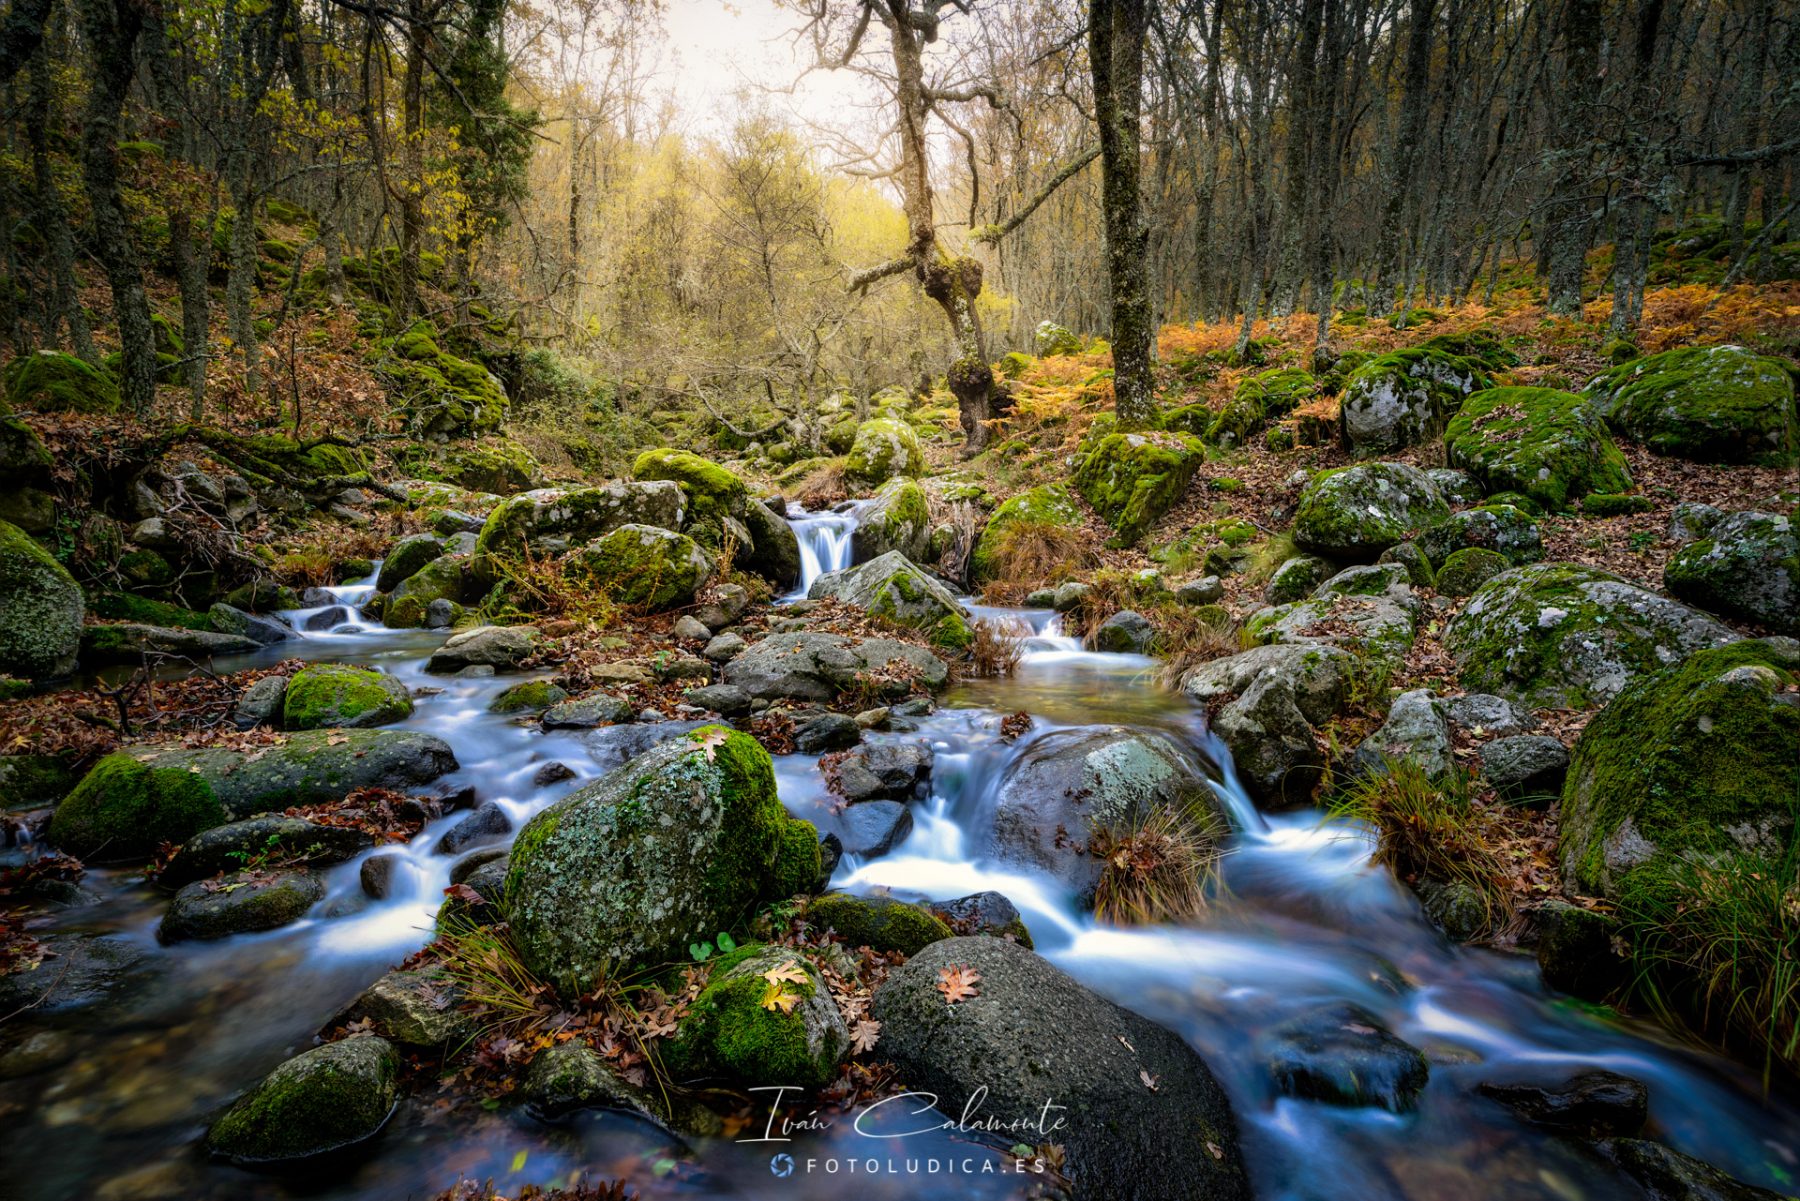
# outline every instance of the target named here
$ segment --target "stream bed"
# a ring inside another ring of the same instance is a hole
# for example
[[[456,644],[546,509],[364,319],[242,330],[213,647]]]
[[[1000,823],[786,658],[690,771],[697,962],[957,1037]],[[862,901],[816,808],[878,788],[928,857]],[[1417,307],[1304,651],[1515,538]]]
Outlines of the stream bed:
[[[931,796],[913,805],[913,831],[886,856],[840,863],[835,887],[942,900],[995,889],[1017,905],[1042,954],[1093,989],[1177,1031],[1199,1051],[1232,1099],[1256,1195],[1265,1198],[1635,1198],[1643,1195],[1589,1151],[1528,1126],[1472,1087],[1505,1072],[1603,1066],[1649,1086],[1649,1136],[1755,1184],[1778,1188],[1800,1176],[1800,1107],[1766,1093],[1753,1071],[1545,988],[1532,959],[1449,944],[1387,870],[1371,864],[1368,831],[1309,811],[1260,814],[1235,783],[1229,756],[1185,699],[1156,685],[1151,659],[1090,653],[1059,634],[1054,613],[974,607],[979,615],[1017,623],[1031,637],[1015,676],[962,685],[913,731],[871,735],[873,739],[924,739],[936,754]],[[425,1198],[466,1176],[508,1191],[586,1168],[592,1176],[625,1176],[642,1196],[815,1197],[1024,1196],[1028,1181],[974,1170],[951,1177],[904,1171],[906,1161],[992,1157],[947,1135],[899,1140],[856,1134],[846,1119],[778,1150],[865,1166],[778,1176],[768,1143],[694,1139],[684,1148],[649,1123],[606,1111],[547,1126],[512,1108],[446,1107],[415,1091],[367,1153],[303,1180],[257,1175],[208,1161],[196,1145],[210,1119],[237,1094],[296,1051],[363,988],[427,941],[452,860],[432,848],[460,813],[435,821],[410,842],[390,896],[368,901],[358,886],[358,860],[329,869],[327,895],[303,921],[270,933],[162,947],[155,936],[166,898],[129,872],[92,871],[85,883],[101,900],[60,913],[48,928],[103,934],[136,958],[121,986],[85,1008],[43,1007],[11,1019],[0,1065],[0,1195],[20,1201],[157,1198]],[[1072,725],[1153,727],[1205,760],[1232,824],[1219,900],[1195,927],[1124,930],[1097,926],[1050,877],[980,857],[998,782],[1034,739]],[[427,693],[401,728],[424,729],[450,742],[462,767],[444,782],[504,807],[516,830],[534,813],[603,774],[623,758],[618,731],[548,732],[487,711],[490,699],[521,676],[466,679],[424,675],[425,659],[443,635],[358,625],[312,634],[221,670],[287,657],[368,663]],[[1333,1000],[1359,1004],[1431,1058],[1431,1075],[1414,1113],[1335,1107],[1281,1096],[1258,1044],[1280,1022]],[[780,795],[790,811],[828,831],[836,820],[812,756],[776,758]],[[847,564],[854,514],[795,515],[808,576]],[[1011,744],[999,736],[1002,716],[1030,713],[1034,728]],[[572,767],[576,776],[542,788],[532,778],[550,760]],[[354,607],[372,585],[337,590]]]

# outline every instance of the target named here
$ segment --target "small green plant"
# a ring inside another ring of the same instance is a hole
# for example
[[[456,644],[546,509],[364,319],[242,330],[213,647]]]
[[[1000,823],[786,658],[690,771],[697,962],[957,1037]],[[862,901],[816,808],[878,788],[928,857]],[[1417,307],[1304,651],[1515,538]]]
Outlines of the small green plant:
[[[698,963],[705,963],[716,951],[721,954],[728,954],[737,949],[737,943],[729,933],[721,931],[716,935],[714,940],[691,943],[688,948],[692,959]]]

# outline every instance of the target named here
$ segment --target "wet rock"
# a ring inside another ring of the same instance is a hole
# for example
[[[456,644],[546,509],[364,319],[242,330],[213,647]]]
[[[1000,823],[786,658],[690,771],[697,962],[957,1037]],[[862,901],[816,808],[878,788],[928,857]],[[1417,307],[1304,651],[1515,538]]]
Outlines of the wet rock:
[[[426,628],[434,630],[448,629],[453,625],[461,607],[448,598],[438,597],[430,601],[426,606],[425,619]]]
[[[702,652],[704,658],[715,663],[723,663],[728,662],[739,654],[749,645],[744,638],[735,633],[725,632],[711,638]]]
[[[127,862],[152,857],[163,842],[183,842],[199,832],[222,824],[231,816],[208,782],[186,771],[144,762],[130,754],[116,753],[102,758],[57,806],[48,831],[48,841],[57,848],[94,863]]]
[[[398,1103],[400,1056],[394,1045],[379,1037],[354,1037],[308,1050],[280,1065],[234,1104],[212,1127],[207,1136],[207,1148],[214,1154],[244,1165],[272,1165],[309,1159],[362,1142],[378,1133]]]
[[[302,669],[289,679],[283,703],[283,727],[296,731],[329,728],[365,728],[390,724],[411,716],[414,706],[410,692],[400,680],[377,671],[341,664],[315,664]]]
[[[1090,648],[1100,652],[1134,654],[1147,654],[1156,635],[1155,629],[1146,618],[1131,609],[1113,614],[1097,627],[1090,639]]]
[[[1255,799],[1290,804],[1309,803],[1327,768],[1316,741],[1315,726],[1322,726],[1346,706],[1359,663],[1350,652],[1331,645],[1297,643],[1264,646],[1195,667],[1182,686],[1195,702],[1213,709],[1212,728],[1231,750],[1240,779]]]
[[[1648,1089],[1642,1082],[1607,1070],[1586,1070],[1551,1081],[1525,1079],[1481,1082],[1476,1088],[1476,1092],[1498,1102],[1534,1125],[1583,1138],[1629,1137],[1641,1130],[1647,1118]]]
[[[652,723],[637,723],[600,728],[583,737],[582,741],[597,766],[603,770],[610,770],[664,743],[693,731],[708,723],[697,720],[677,720]]]
[[[371,898],[378,900],[386,899],[392,892],[397,876],[405,864],[404,856],[397,853],[374,855],[363,861],[359,868],[359,883],[363,892]]]
[[[449,873],[449,881],[453,884],[466,882],[477,870],[489,864],[506,860],[511,852],[505,846],[486,846],[469,851],[454,862]]]
[[[490,712],[505,714],[541,711],[556,707],[568,699],[569,695],[567,691],[550,680],[542,679],[525,681],[507,688],[495,697],[487,707]]]
[[[1394,701],[1383,725],[1357,746],[1352,767],[1357,774],[1383,774],[1394,761],[1410,761],[1429,777],[1442,777],[1452,769],[1450,730],[1438,702],[1429,689],[1417,689],[1402,694]]]
[[[1586,1000],[1600,1001],[1611,995],[1624,980],[1625,963],[1614,943],[1619,924],[1612,916],[1557,900],[1549,900],[1534,913],[1537,936],[1536,957],[1546,985]]]
[[[1019,911],[1007,897],[997,891],[985,891],[946,901],[929,903],[927,907],[950,925],[957,935],[984,935],[1009,938],[1028,949],[1033,949],[1033,941]]]
[[[859,727],[865,730],[878,729],[888,725],[891,714],[890,708],[886,706],[878,706],[873,708],[860,711],[853,716]]]
[[[353,1000],[338,1020],[346,1023],[367,1022],[374,1033],[397,1044],[416,1047],[456,1047],[469,1040],[478,1030],[475,1018],[461,1009],[464,998],[460,985],[440,967],[417,970],[396,970],[378,979]]]
[[[296,638],[296,632],[285,622],[249,613],[220,602],[212,605],[208,612],[208,618],[216,631],[248,638],[262,645],[271,645]]]
[[[1519,734],[1536,728],[1538,723],[1529,711],[1500,696],[1484,693],[1472,693],[1443,702],[1446,714],[1452,723],[1478,738]]]
[[[923,632],[934,645],[953,650],[966,648],[973,638],[963,608],[951,592],[898,551],[891,551],[858,566],[820,576],[808,590],[810,599],[834,598],[843,603],[859,607],[874,615]]]
[[[738,686],[755,698],[829,702],[841,692],[858,688],[877,676],[876,688],[897,696],[906,696],[913,683],[935,691],[946,685],[949,671],[942,660],[913,644],[882,638],[861,640],[833,634],[797,633],[772,635],[756,643],[732,660],[724,669],[725,682]]]
[[[391,593],[402,583],[428,564],[443,555],[444,549],[440,537],[422,533],[403,537],[391,547],[383,561],[376,585],[378,592]]]
[[[555,761],[543,764],[532,776],[533,785],[541,788],[575,778],[577,773],[565,764]]]
[[[934,942],[894,972],[876,992],[871,1014],[882,1023],[881,1055],[895,1063],[910,1086],[936,1095],[941,1112],[960,1115],[972,1103],[980,1116],[1002,1122],[1035,1122],[1053,1097],[1067,1125],[1053,1136],[1068,1149],[1068,1173],[1082,1198],[1154,1197],[1166,1201],[1225,1201],[1252,1196],[1228,1100],[1199,1056],[1177,1035],[1100,997],[1030,951],[1000,938],[961,937]],[[954,968],[979,974],[978,994],[948,1005],[938,987],[941,972]],[[1026,1124],[1015,1129],[1020,1142],[1038,1141]]]
[[[190,838],[164,868],[158,882],[167,888],[175,888],[219,873],[244,867],[251,860],[287,865],[297,862],[319,865],[343,862],[368,849],[375,842],[372,836],[354,827],[324,825],[299,818],[267,814],[213,828]]]
[[[196,774],[207,783],[230,819],[240,818],[271,810],[339,801],[349,792],[375,786],[405,792],[434,781],[458,767],[453,751],[441,738],[418,731],[364,730],[307,730],[287,735],[281,743],[247,752],[220,748],[147,748],[141,753],[149,766]]]
[[[816,929],[835,931],[850,948],[868,947],[879,952],[899,952],[910,957],[931,943],[952,937],[953,933],[948,925],[925,909],[883,895],[857,896],[841,893],[831,893],[814,899],[805,909],[805,918]]]
[[[263,644],[239,635],[134,623],[87,625],[80,633],[82,664],[90,666],[137,662],[147,656],[163,656],[202,661],[218,656],[244,655],[259,651]]]
[[[1558,739],[1543,735],[1519,735],[1492,740],[1482,747],[1479,754],[1483,778],[1506,800],[1519,801],[1534,797],[1546,802],[1560,796],[1570,760],[1569,752]]]
[[[860,747],[841,760],[836,767],[836,792],[847,801],[853,803],[884,799],[904,802],[919,798],[926,792],[935,756],[928,746],[917,742],[877,742]]]
[[[1351,1003],[1337,1003],[1319,1007],[1277,1027],[1269,1037],[1265,1053],[1271,1074],[1280,1090],[1293,1096],[1347,1106],[1378,1106],[1398,1113],[1411,1110],[1428,1077],[1428,1064],[1423,1052],[1392,1035],[1374,1015]]]
[[[1092,590],[1091,585],[1071,580],[1057,587],[1054,594],[1053,608],[1062,613],[1070,612],[1079,607]]]
[[[685,695],[689,704],[732,718],[743,716],[749,712],[752,698],[741,689],[729,684],[719,684],[690,689]]]
[[[720,1075],[746,1087],[792,1086],[818,1088],[830,1080],[849,1048],[849,1031],[819,972],[807,958],[784,946],[759,947],[753,944],[723,958],[713,966],[708,982],[664,1051],[665,1061],[677,1072]],[[796,998],[790,1008],[763,1004],[771,983],[766,974],[782,969],[799,972],[804,979],[780,983],[783,994]]]
[[[60,756],[24,754],[0,755],[0,810],[22,812],[53,805],[68,795],[78,781]]]
[[[513,670],[534,651],[538,634],[534,627],[507,627],[483,626],[454,634],[434,652],[428,661],[426,671],[438,674],[451,674],[471,666],[486,666],[496,671]]]
[[[226,937],[230,935],[278,928],[302,917],[324,894],[324,883],[314,872],[284,871],[274,874],[247,871],[187,884],[177,892],[159,928],[159,937],[165,942]]]
[[[1642,1140],[1618,1138],[1598,1142],[1595,1149],[1641,1187],[1650,1201],[1788,1201],[1780,1194],[1736,1180],[1708,1164],[1658,1143]]]
[[[330,630],[351,620],[351,612],[346,606],[332,605],[306,617],[303,622],[303,628],[309,632],[320,632]]]
[[[526,1104],[541,1117],[554,1118],[581,1109],[600,1108],[639,1113],[662,1121],[659,1109],[650,1093],[625,1081],[599,1053],[580,1041],[555,1044],[538,1053],[532,1060],[522,1088]]]
[[[812,712],[795,716],[794,738],[796,747],[801,753],[818,754],[855,747],[862,739],[862,729],[851,716],[830,712]]]
[[[593,694],[554,705],[543,713],[539,721],[545,729],[582,729],[633,721],[636,712],[629,702],[618,697],[603,693]]]
[[[271,675],[255,681],[241,695],[233,712],[233,723],[241,731],[264,725],[278,725],[283,708],[288,682],[287,676]]]
[[[452,855],[457,854],[477,844],[501,839],[512,831],[512,821],[498,804],[490,801],[484,803],[456,825],[444,833],[436,844],[436,853]]]
[[[1469,942],[1491,932],[1495,921],[1495,912],[1488,898],[1479,890],[1465,881],[1426,878],[1417,881],[1413,886],[1427,916],[1453,942]]]
[[[875,800],[849,806],[839,820],[839,845],[842,852],[863,857],[873,857],[885,854],[905,839],[914,826],[911,811],[906,805],[895,801]]]
[[[60,1030],[36,1030],[0,1051],[0,1081],[14,1080],[58,1067],[74,1058],[80,1049],[76,1040],[68,1032]]]
[[[79,933],[46,932],[35,935],[46,945],[48,955],[36,970],[0,973],[0,1006],[9,1014],[29,1006],[38,1015],[78,1010],[122,992],[139,978],[151,962],[144,949],[127,938]]]
[[[801,574],[801,560],[798,539],[790,525],[775,507],[762,503],[751,503],[746,506],[743,521],[753,540],[753,546],[742,562],[743,568],[767,579],[776,589],[785,591],[798,585]]]

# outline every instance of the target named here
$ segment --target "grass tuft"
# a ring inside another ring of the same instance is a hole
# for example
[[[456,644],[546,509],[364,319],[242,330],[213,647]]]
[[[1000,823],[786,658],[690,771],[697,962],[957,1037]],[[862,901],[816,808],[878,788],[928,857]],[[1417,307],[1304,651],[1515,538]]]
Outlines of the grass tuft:
[[[1013,624],[983,617],[971,623],[973,639],[969,649],[968,675],[975,678],[1000,678],[1012,676],[1023,653],[1024,637]]]
[[[1091,850],[1105,861],[1095,890],[1095,919],[1118,927],[1194,921],[1206,912],[1208,893],[1218,879],[1219,842],[1226,829],[1211,809],[1196,804],[1184,807],[1159,807],[1133,828],[1122,832],[1101,832],[1095,836]]]

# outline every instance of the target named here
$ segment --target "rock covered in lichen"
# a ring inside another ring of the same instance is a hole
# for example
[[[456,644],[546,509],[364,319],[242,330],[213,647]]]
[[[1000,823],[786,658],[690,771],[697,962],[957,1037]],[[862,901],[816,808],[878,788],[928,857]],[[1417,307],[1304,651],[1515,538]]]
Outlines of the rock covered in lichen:
[[[689,505],[681,486],[673,480],[618,481],[597,487],[535,490],[508,498],[491,510],[478,538],[475,555],[478,561],[485,557],[520,558],[528,546],[537,555],[556,555],[627,524],[649,525],[671,530],[681,530]]]
[[[809,589],[809,598],[830,598],[865,609],[870,614],[925,632],[934,646],[959,650],[969,645],[974,637],[962,607],[949,590],[897,551],[890,551],[867,563],[821,576]]]
[[[1474,548],[1499,554],[1510,567],[1540,561],[1543,557],[1543,543],[1538,523],[1527,513],[1511,505],[1493,504],[1463,510],[1422,531],[1414,541],[1435,567],[1440,568],[1459,550]]]
[[[1800,634],[1800,533],[1789,516],[1745,510],[1720,517],[1700,538],[1679,549],[1665,567],[1664,584],[1673,595],[1715,612],[1759,623],[1783,634]]]
[[[877,558],[889,552],[898,552],[914,562],[924,562],[931,533],[930,509],[924,491],[914,479],[902,477],[888,480],[860,510],[858,523],[852,534],[853,561],[863,562]]]
[[[1076,472],[1073,486],[1117,533],[1113,543],[1129,547],[1178,502],[1206,457],[1203,442],[1189,435],[1165,432],[1109,433],[1095,444]]]
[[[382,366],[411,432],[419,437],[440,441],[498,431],[505,419],[510,400],[500,379],[479,362],[464,359],[442,350],[436,340],[436,330],[427,322],[420,322],[395,340]]]
[[[1600,571],[1576,564],[1551,562],[1529,565],[1503,572],[1482,585],[1452,621],[1445,634],[1445,646],[1458,663],[1461,683],[1472,691],[1494,692],[1536,707],[1580,707],[1607,702],[1637,676],[1664,668],[1694,651],[1735,641],[1738,635],[1711,616]]]
[[[805,910],[806,920],[817,929],[835,931],[850,948],[866,947],[882,952],[898,952],[910,956],[932,942],[953,936],[953,931],[941,920],[923,908],[886,896],[857,896],[841,893],[831,893],[814,899]]]
[[[859,640],[840,635],[798,632],[767,636],[734,657],[724,669],[725,681],[760,699],[791,699],[820,702],[834,701],[843,692],[854,691],[901,699],[917,689],[936,693],[948,682],[947,664],[921,647],[894,639],[876,638]]]
[[[363,1142],[378,1133],[399,1101],[400,1055],[386,1039],[364,1035],[316,1047],[282,1063],[241,1098],[211,1127],[206,1142],[211,1153],[245,1165],[262,1165],[305,1160]]]
[[[0,673],[26,678],[49,678],[65,675],[74,669],[80,644],[85,603],[81,589],[61,564],[17,526],[0,520]]]
[[[444,553],[444,541],[435,535],[420,533],[402,538],[391,547],[383,561],[377,582],[377,591],[391,592],[421,568]]]
[[[651,610],[664,609],[691,601],[712,575],[712,562],[698,544],[686,535],[653,526],[626,524],[572,552],[562,563],[566,579],[597,590],[619,604]]]
[[[751,536],[753,544],[738,560],[744,569],[761,576],[778,589],[790,589],[800,581],[801,561],[798,539],[788,521],[766,502],[752,501],[745,509],[744,526]]]
[[[1237,775],[1255,799],[1296,805],[1310,801],[1327,767],[1316,732],[1347,705],[1360,668],[1355,654],[1323,641],[1266,645],[1199,665],[1187,674],[1182,690],[1196,703],[1213,710],[1211,727],[1232,752]]]
[[[1374,664],[1390,669],[1397,667],[1415,640],[1420,606],[1409,584],[1405,568],[1397,563],[1353,566],[1321,583],[1306,600],[1256,611],[1245,622],[1245,631],[1261,643],[1323,643],[1344,646]]]
[[[292,730],[307,730],[331,727],[364,728],[389,724],[410,717],[415,705],[403,682],[377,671],[341,664],[316,664],[298,671],[288,682],[283,705],[283,727]]]
[[[1489,382],[1479,367],[1459,357],[1435,349],[1416,347],[1387,353],[1360,366],[1350,378],[1340,397],[1340,423],[1345,444],[1353,455],[1360,457],[1403,449],[1435,438],[1469,395],[1488,386]]]
[[[540,813],[518,834],[507,877],[507,907],[515,939],[527,964],[544,977],[583,993],[624,966],[684,958],[688,946],[740,923],[758,902],[787,895],[782,860],[789,825],[804,826],[817,866],[817,833],[788,817],[777,796],[771,759],[754,738],[713,725],[664,742]]]
[[[672,481],[680,487],[687,501],[687,519],[682,528],[697,541],[716,548],[733,525],[741,529],[749,499],[747,485],[735,473],[692,452],[666,448],[643,451],[633,463],[632,475],[639,481]]]
[[[1293,525],[1294,542],[1303,549],[1339,559],[1368,562],[1415,531],[1447,518],[1451,513],[1436,484],[1420,469],[1399,463],[1369,463],[1323,472],[1310,479],[1298,500]]]
[[[335,802],[354,790],[373,787],[407,791],[432,782],[459,766],[449,744],[434,735],[414,730],[322,729],[285,734],[277,743],[240,751],[226,747],[152,747],[136,751],[150,767],[172,769],[205,782],[230,819],[242,818],[270,810]]]
[[[1305,369],[1289,367],[1266,371],[1249,377],[1239,384],[1231,399],[1203,431],[1209,440],[1226,447],[1242,445],[1267,422],[1282,417],[1312,397],[1318,391],[1318,381]]]
[[[1551,512],[1565,510],[1590,493],[1623,492],[1633,483],[1622,454],[1608,434],[1598,406],[1591,398],[1543,387],[1508,387],[1485,390],[1472,396],[1446,427],[1445,442],[1450,463],[1475,475],[1491,493],[1518,491]]]
[[[1659,454],[1703,462],[1749,462],[1775,466],[1791,466],[1800,455],[1800,414],[1796,410],[1795,380],[1781,359],[1758,355],[1742,346],[1686,347],[1636,359],[1601,374],[1588,384],[1583,393],[1598,404],[1613,430]]]
[[[1585,729],[1574,747],[1562,798],[1559,848],[1566,887],[1582,894],[1619,898],[1637,868],[1678,855],[1754,852],[1779,861],[1794,838],[1794,798],[1800,795],[1800,708],[1793,689],[1800,680],[1800,644],[1788,638],[1743,641],[1694,653],[1672,669],[1642,678],[1620,692]]]
[[[918,477],[925,469],[924,455],[916,432],[904,422],[889,418],[878,418],[863,423],[858,428],[854,442],[844,462],[843,472],[846,484],[855,488],[874,488],[894,477]]]
[[[694,1001],[666,1052],[667,1063],[677,1071],[692,1074],[721,1075],[742,1086],[816,1088],[830,1082],[850,1045],[849,1031],[820,974],[806,957],[789,947],[752,944],[714,961],[706,987]],[[768,1003],[772,994],[786,999],[786,1003]]]

